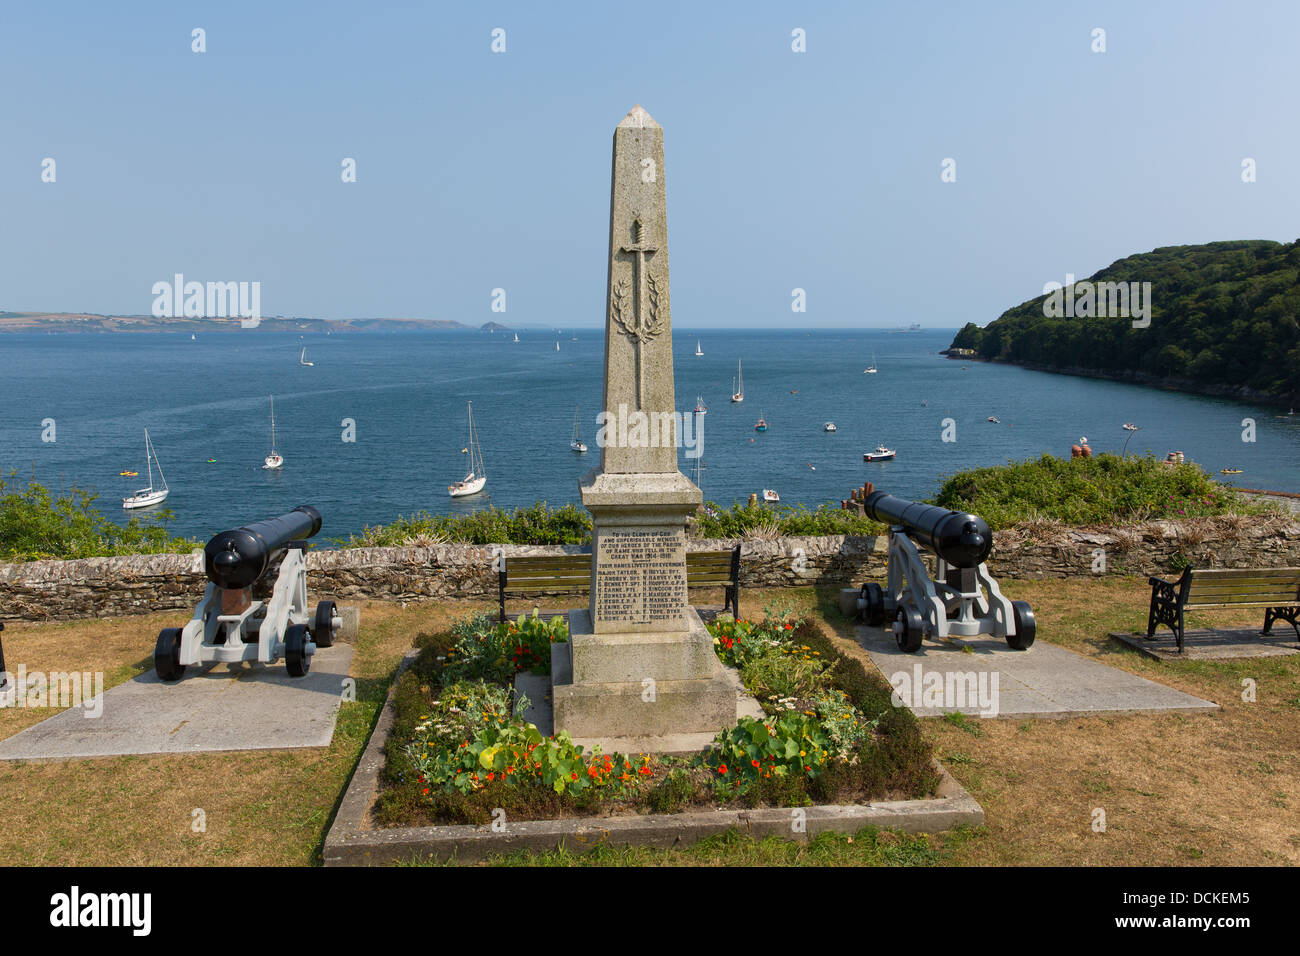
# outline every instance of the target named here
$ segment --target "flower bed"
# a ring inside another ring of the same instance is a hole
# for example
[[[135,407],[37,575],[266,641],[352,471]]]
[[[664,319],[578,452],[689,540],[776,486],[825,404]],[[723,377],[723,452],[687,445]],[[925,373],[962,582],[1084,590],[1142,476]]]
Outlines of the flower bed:
[[[535,615],[499,626],[484,615],[464,620],[446,634],[420,636],[418,659],[399,681],[393,698],[397,717],[388,744],[376,814],[381,826],[489,823],[499,808],[512,820],[577,816],[675,812],[691,809],[770,806],[785,807],[917,797],[933,793],[938,778],[912,712],[891,706],[889,684],[855,660],[841,654],[816,624],[784,609],[768,609],[762,622],[721,620],[709,626],[719,659],[740,671],[742,681],[764,708],[763,719],[745,718],[718,735],[707,750],[689,757],[585,752],[563,731],[547,738],[520,716],[529,704],[510,689],[517,671],[549,672],[550,644],[568,639],[562,618],[544,621]]]

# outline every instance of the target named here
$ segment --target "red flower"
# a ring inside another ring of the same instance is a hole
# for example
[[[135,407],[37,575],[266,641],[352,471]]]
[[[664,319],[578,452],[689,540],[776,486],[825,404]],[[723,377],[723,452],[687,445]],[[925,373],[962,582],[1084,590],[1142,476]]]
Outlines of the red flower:
[[[719,773],[725,775],[727,772],[727,768],[725,764],[719,767],[718,770]]]
[[[760,766],[760,762],[756,759],[752,759],[751,762],[752,766],[756,767],[756,768]]]

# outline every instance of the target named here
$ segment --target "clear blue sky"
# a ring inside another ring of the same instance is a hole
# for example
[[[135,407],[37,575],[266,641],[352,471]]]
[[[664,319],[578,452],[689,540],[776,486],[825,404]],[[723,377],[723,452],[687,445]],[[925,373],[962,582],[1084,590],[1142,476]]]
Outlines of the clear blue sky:
[[[611,132],[630,107],[640,102],[665,128],[674,323],[680,327],[889,326],[915,321],[933,327],[985,322],[1072,272],[1082,277],[1126,255],[1164,245],[1248,238],[1290,241],[1300,235],[1300,10],[1298,2],[939,3],[268,3],[5,3],[0,23],[0,309],[148,313],[153,283],[180,272],[196,280],[261,280],[263,313],[325,317],[395,316],[597,327],[603,324]],[[790,313],[791,288],[807,289],[808,314]],[[508,313],[489,312],[492,288],[507,289]],[[342,158],[356,158],[358,183],[340,182]],[[206,29],[207,53],[191,53],[191,28]],[[939,181],[943,158],[957,159],[957,183]],[[1257,160],[1258,182],[1241,183],[1242,158]],[[507,53],[490,52],[492,28],[506,29]],[[44,157],[57,160],[57,183],[39,181]],[[1106,29],[1107,53],[1091,52],[1093,27]],[[807,53],[791,52],[793,28],[807,30]]]

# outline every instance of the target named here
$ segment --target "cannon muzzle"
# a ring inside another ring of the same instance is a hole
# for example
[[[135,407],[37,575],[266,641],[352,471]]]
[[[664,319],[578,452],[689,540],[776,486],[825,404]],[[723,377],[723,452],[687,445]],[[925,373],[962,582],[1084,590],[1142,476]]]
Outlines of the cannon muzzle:
[[[322,519],[319,511],[310,506],[301,506],[288,513],[215,535],[205,547],[205,571],[210,581],[224,589],[239,589],[249,587],[264,575],[276,557],[287,548],[290,542],[314,536],[321,529]]]
[[[934,552],[951,566],[962,568],[975,568],[986,560],[992,549],[992,533],[987,523],[980,517],[967,513],[951,511],[940,507],[913,502],[873,490],[863,500],[865,513],[876,520],[905,528],[907,535]]]

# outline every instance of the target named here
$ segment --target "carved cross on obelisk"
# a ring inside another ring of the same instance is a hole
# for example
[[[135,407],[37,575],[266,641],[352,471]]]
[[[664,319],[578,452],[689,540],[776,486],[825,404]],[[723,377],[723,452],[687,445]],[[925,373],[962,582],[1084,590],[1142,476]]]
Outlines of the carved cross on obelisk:
[[[633,255],[633,320],[626,324],[621,317],[622,305],[615,305],[620,313],[620,322],[635,341],[637,390],[637,410],[642,409],[645,403],[642,346],[659,331],[657,327],[658,295],[657,284],[648,270],[648,260],[658,249],[646,241],[643,221],[638,217],[634,224],[634,244],[620,247],[621,253]],[[646,301],[649,292],[651,302]]]
[[[610,425],[619,424],[619,442],[607,441],[615,429],[607,428],[602,442],[601,468],[608,473],[676,473],[678,457],[673,374],[670,277],[662,128],[638,105],[615,128],[612,154],[610,224],[606,297],[606,330],[603,410]]]

